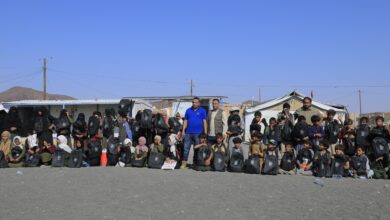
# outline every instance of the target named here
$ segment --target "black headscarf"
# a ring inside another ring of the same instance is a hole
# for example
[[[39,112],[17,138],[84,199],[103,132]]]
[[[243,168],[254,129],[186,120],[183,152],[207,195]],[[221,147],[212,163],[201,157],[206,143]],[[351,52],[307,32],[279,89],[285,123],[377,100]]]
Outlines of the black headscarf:
[[[20,133],[22,129],[22,123],[20,117],[19,119],[18,110],[16,107],[11,107],[9,112],[7,116],[6,123],[6,130],[7,128],[10,132],[10,128],[13,127],[17,128],[17,132]]]

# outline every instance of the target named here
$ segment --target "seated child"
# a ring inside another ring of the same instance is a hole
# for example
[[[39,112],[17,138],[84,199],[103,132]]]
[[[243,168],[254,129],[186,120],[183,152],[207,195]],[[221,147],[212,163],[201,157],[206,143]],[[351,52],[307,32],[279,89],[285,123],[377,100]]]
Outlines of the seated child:
[[[25,166],[28,167],[38,167],[40,163],[40,150],[38,147],[37,143],[33,143],[29,144],[29,147],[26,154],[25,161]]]
[[[22,167],[24,166],[25,152],[25,147],[21,144],[21,140],[20,136],[15,136],[13,140],[13,142],[11,146],[11,150],[8,156],[9,159],[8,162],[10,168],[17,168]]]
[[[309,136],[309,126],[306,121],[306,118],[303,116],[299,116],[297,122],[294,127],[293,130],[292,135],[294,140],[296,144],[295,148],[296,152],[300,152],[303,148],[304,142],[310,140],[308,134]]]
[[[285,144],[285,148],[286,150],[282,157],[279,170],[279,174],[287,174],[292,175],[296,174],[296,157],[292,143],[288,142],[286,143]]]
[[[234,145],[232,149],[231,154],[230,156],[236,153],[238,153],[242,155],[243,155],[243,151],[241,147],[242,140],[240,139],[242,138],[237,137],[233,139],[233,143]]]
[[[40,151],[39,151],[41,159],[41,162],[43,166],[47,166],[51,165],[52,157],[53,154],[56,148],[55,147],[52,143],[47,141],[48,140],[44,140],[43,142],[43,146],[40,147]]]
[[[223,154],[224,155],[225,167],[226,167],[229,160],[229,154],[230,156],[229,149],[225,146],[224,142],[224,138],[222,134],[220,133],[219,132],[216,136],[216,143],[212,146],[214,154],[218,152]]]
[[[331,167],[330,169],[331,163],[331,156],[329,151],[328,150],[329,146],[328,142],[323,140],[323,141],[320,142],[320,151],[318,151],[315,153],[314,160],[313,172],[314,176],[319,177],[329,177],[331,176],[330,171],[331,173]]]
[[[157,135],[154,138],[154,142],[155,143],[151,144],[150,149],[151,147],[151,152],[156,153],[164,153],[164,146],[161,142],[161,136]]]
[[[311,148],[311,142],[307,140],[308,141],[304,141],[303,148],[303,149],[298,152],[297,161],[298,169],[297,174],[312,176],[312,167],[314,155],[314,151]]]
[[[356,149],[356,155],[351,158],[352,164],[353,175],[355,178],[359,178],[363,179],[370,178],[373,176],[373,172],[370,167],[370,163],[368,158],[365,154],[365,151],[363,147],[358,146]]]
[[[266,175],[277,175],[278,171],[278,152],[277,148],[278,142],[272,139],[267,142],[269,142],[264,156],[264,162],[262,170],[262,173]]]
[[[213,150],[211,146],[207,143],[207,138],[205,134],[200,134],[199,136],[200,144],[194,146],[194,152],[196,152],[196,160],[194,168],[199,171],[210,171],[211,169],[211,161],[213,158]]]
[[[135,162],[139,162],[143,161],[143,166],[145,162],[148,155],[149,149],[146,145],[146,138],[144,137],[140,137],[138,140],[138,144],[135,149],[135,153],[132,156],[132,160],[135,161],[131,163],[135,164],[133,163]]]
[[[258,156],[259,158],[259,165],[261,170],[262,165],[264,162],[264,152],[265,152],[267,148],[266,146],[262,144],[261,139],[262,141],[262,137],[261,133],[257,132],[253,132],[251,136],[251,143],[249,151],[249,157],[254,156]]]
[[[352,173],[350,167],[350,158],[346,155],[344,153],[344,146],[340,144],[335,146],[335,153],[334,158],[332,162],[332,173],[334,177],[346,177],[351,176]]]
[[[317,115],[313,115],[311,118],[311,119],[313,126],[312,125],[309,129],[309,137],[312,142],[313,143],[312,148],[314,151],[315,152],[321,151],[320,142],[323,138],[325,135],[325,133],[323,128],[321,125],[321,118]]]
[[[133,148],[131,139],[127,138],[123,141],[123,143],[119,149],[119,161],[116,166],[117,167],[126,167],[130,165],[131,159],[131,149]]]

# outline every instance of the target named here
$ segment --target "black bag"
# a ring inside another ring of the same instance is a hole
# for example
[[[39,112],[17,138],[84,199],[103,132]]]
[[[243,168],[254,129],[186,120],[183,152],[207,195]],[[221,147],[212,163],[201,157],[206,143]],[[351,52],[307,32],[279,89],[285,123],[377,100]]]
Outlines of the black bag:
[[[303,122],[299,122],[294,126],[293,133],[293,137],[297,139],[303,140],[303,138],[308,136],[309,130],[308,132],[309,128],[309,127],[307,123]]]
[[[138,121],[132,121],[131,125],[133,134],[133,140],[138,140],[138,138],[142,136],[142,134],[140,124]]]
[[[68,118],[66,117],[60,117],[56,122],[56,129],[58,130],[69,129],[70,127],[70,122]]]
[[[346,155],[351,156],[355,155],[356,148],[355,145],[355,141],[352,139],[346,138],[348,139],[344,139],[344,144],[345,150],[344,150]]]
[[[168,126],[165,122],[161,114],[157,114],[156,116],[155,125],[156,133],[159,134],[165,134],[169,132],[169,130]]]
[[[246,163],[246,167],[245,172],[251,174],[260,174],[261,169],[260,171],[259,157],[257,156],[253,156],[249,157]]]
[[[262,133],[261,132],[261,125],[260,125],[256,123],[252,123],[250,126],[250,133],[252,134],[256,132]]]
[[[168,123],[170,128],[171,128],[172,133],[177,133],[181,131],[182,130],[182,126],[178,120],[174,117],[172,117],[168,119]]]
[[[296,159],[294,154],[292,151],[291,153],[285,152],[281,160],[281,164],[280,166],[282,170],[289,171],[293,170],[296,166]]]
[[[43,132],[44,128],[42,127],[44,127],[43,123],[44,125],[43,120],[44,120],[43,117],[38,117],[37,119],[36,117],[34,124],[34,128],[33,128],[37,134],[39,134]]]
[[[223,153],[219,152],[215,152],[214,155],[213,164],[215,172],[216,171],[221,172],[225,172],[225,159]]]
[[[128,116],[132,117],[132,113],[133,107],[135,102],[131,100],[127,99],[121,99],[119,103],[118,110],[119,115],[124,116],[125,116],[129,113],[131,114]]]
[[[230,171],[233,172],[242,172],[244,168],[244,158],[242,154],[240,153],[233,153],[230,159],[229,168]]]
[[[112,136],[113,134],[114,125],[114,121],[112,117],[110,116],[105,116],[103,122],[103,136],[106,138],[108,138]]]
[[[71,152],[70,157],[70,158],[68,162],[68,167],[71,168],[80,168],[82,164],[83,158],[83,154],[82,150],[75,149]]]
[[[388,158],[389,152],[389,147],[387,142],[384,138],[380,137],[377,137],[372,140],[372,147],[374,154],[376,158],[383,156],[387,156]]]
[[[151,129],[152,127],[152,111],[148,109],[146,109],[142,111],[141,115],[141,119],[140,124],[141,128],[146,129]]]
[[[160,153],[152,152],[149,157],[148,160],[148,167],[154,169],[161,169],[164,163],[165,159],[165,158],[164,154]]]
[[[88,144],[88,158],[90,166],[100,166],[100,162],[102,151],[102,146],[100,141],[90,141]]]
[[[361,146],[366,148],[370,146],[369,140],[368,136],[369,137],[370,130],[368,125],[364,124],[361,125],[360,124],[356,132],[356,142],[357,146]]]
[[[320,157],[319,159],[315,161],[314,166],[314,176],[319,177],[332,177],[332,170],[329,163],[328,165],[324,159],[325,158]]]
[[[56,149],[53,154],[52,163],[52,167],[64,167],[65,165],[65,151],[61,149]]]
[[[5,156],[3,152],[4,151],[0,151],[0,168],[6,168],[10,167],[8,165],[7,159],[6,161]]]
[[[125,164],[126,165],[130,164],[131,162],[131,151],[129,147],[127,146],[121,146],[120,149],[119,157],[119,161]]]
[[[120,143],[119,139],[115,138],[109,138],[107,142],[107,165],[110,166],[115,166],[118,162],[118,146]]]
[[[337,143],[338,139],[338,136],[337,136],[340,131],[340,127],[338,123],[335,121],[326,121],[325,128],[325,136],[328,141],[330,144],[334,144]]]
[[[88,125],[88,133],[90,137],[93,137],[97,135],[98,133],[99,127],[100,129],[100,124],[99,120],[96,116],[92,116],[89,118]]]
[[[292,141],[293,123],[292,125],[291,121],[286,119],[284,125],[282,129],[281,136],[282,141],[288,142],[286,141]]]
[[[338,157],[336,154],[335,157],[332,161],[332,167],[331,165],[332,175],[342,176],[346,176],[344,174],[344,165],[345,161],[344,157]]]
[[[131,163],[132,167],[136,167],[141,168],[145,166],[145,164],[146,158],[145,158],[141,160],[132,160]]]
[[[268,155],[268,153],[265,157],[264,162],[263,174],[268,175],[277,175],[278,171],[278,159],[276,155]]]
[[[31,155],[30,154],[26,154],[25,165],[24,163],[25,167],[38,167],[40,163],[40,156],[39,154],[35,154]]]
[[[367,157],[363,157],[353,156],[351,160],[352,160],[352,167],[356,170],[358,175],[366,175],[366,171],[367,167],[366,166],[368,158]]]
[[[242,133],[242,130],[240,126],[241,120],[240,116],[238,115],[230,115],[228,119],[228,131],[231,132],[231,136],[236,136]]]
[[[320,151],[321,149],[320,144],[323,139],[321,138],[314,138],[312,141],[312,148],[314,152]]]
[[[204,146],[205,147],[201,147],[197,150],[196,157],[196,161],[198,166],[205,166],[205,160],[206,160],[210,157],[211,153],[209,148]]]

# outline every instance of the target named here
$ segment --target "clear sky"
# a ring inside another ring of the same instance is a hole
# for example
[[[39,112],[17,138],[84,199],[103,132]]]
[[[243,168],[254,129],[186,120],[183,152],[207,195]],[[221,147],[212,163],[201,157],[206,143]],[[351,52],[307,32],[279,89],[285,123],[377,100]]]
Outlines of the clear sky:
[[[79,98],[115,98],[130,96],[189,95],[189,80],[194,79],[194,95],[227,95],[230,103],[253,99],[259,100],[257,89],[261,88],[261,100],[266,100],[282,96],[295,89],[307,95],[313,90],[316,99],[322,102],[346,104],[352,112],[358,112],[358,89],[362,90],[363,112],[390,111],[390,8],[390,0],[337,0],[255,1],[199,0],[190,1],[180,0],[98,1],[0,0],[0,91],[18,85],[42,90],[42,57],[48,57],[48,92],[65,94]]]

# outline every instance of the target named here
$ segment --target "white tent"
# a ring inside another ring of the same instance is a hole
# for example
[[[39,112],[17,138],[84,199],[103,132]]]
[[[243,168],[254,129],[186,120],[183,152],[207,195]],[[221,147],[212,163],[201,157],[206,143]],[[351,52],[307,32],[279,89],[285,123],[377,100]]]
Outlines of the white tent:
[[[274,117],[276,118],[278,113],[282,111],[284,107],[282,107],[284,103],[289,103],[291,107],[291,113],[293,113],[302,106],[302,101],[305,96],[298,92],[294,91],[282,97],[268,101],[257,106],[250,108],[246,109],[244,113],[245,127],[245,135],[244,139],[249,141],[250,135],[250,125],[254,117],[254,113],[257,111],[261,111],[262,115],[268,122],[270,118]],[[313,108],[317,109],[324,114],[326,114],[326,111],[332,109],[336,111],[336,117],[338,117],[338,114],[343,114],[345,118],[347,111],[344,106],[338,106],[340,105],[335,106],[321,103],[313,100],[312,105]]]

